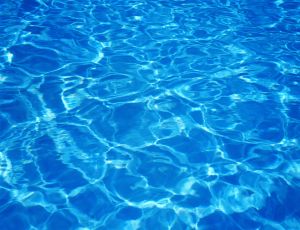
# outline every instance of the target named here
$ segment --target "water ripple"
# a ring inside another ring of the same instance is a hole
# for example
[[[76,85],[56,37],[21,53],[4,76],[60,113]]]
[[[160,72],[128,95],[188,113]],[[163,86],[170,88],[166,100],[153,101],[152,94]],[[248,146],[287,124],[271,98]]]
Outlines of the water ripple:
[[[0,1],[0,141],[0,224],[2,229],[190,229],[299,229],[300,177],[299,145],[300,139],[299,20],[300,6],[297,1],[249,1],[213,0],[203,1],[189,0],[160,1],[118,0],[63,1],[59,0]]]

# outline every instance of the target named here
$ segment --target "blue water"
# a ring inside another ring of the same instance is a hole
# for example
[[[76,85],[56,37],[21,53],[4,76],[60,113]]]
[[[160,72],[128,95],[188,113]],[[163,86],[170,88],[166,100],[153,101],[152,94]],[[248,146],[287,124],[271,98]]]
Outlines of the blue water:
[[[0,230],[7,230],[65,230],[69,229],[88,230],[135,230],[139,229],[154,230],[219,230],[251,229],[270,230],[300,230],[300,1],[294,0],[89,0],[0,0]]]

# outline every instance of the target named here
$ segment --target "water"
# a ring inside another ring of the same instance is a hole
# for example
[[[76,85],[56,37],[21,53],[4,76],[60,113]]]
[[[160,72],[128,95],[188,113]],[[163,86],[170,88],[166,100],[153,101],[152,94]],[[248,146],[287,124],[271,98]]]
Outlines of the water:
[[[52,0],[1,0],[0,25],[0,230],[45,229],[61,230],[146,229],[195,229],[206,230],[229,229],[295,230],[300,229],[300,47],[300,2],[296,0],[156,0],[78,0],[74,1]]]

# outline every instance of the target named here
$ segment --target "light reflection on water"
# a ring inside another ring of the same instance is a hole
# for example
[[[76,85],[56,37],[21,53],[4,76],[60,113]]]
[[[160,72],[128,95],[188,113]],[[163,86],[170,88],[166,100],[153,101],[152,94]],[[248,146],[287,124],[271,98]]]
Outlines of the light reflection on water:
[[[0,194],[0,229],[235,229],[299,229],[299,170],[300,96],[299,24],[297,20],[300,4],[296,1],[232,1],[228,0],[190,1],[181,0],[167,1],[112,1],[108,0],[72,1],[25,0],[1,2],[0,25]]]

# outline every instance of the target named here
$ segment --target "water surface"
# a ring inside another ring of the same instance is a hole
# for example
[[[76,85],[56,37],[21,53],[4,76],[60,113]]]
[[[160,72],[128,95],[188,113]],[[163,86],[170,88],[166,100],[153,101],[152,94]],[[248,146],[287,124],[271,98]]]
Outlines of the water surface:
[[[120,229],[225,230],[245,229],[280,230],[300,230],[300,51],[300,3],[296,0],[143,0],[22,0],[0,0],[0,228],[4,230],[42,229],[61,230],[73,229],[88,230]]]

